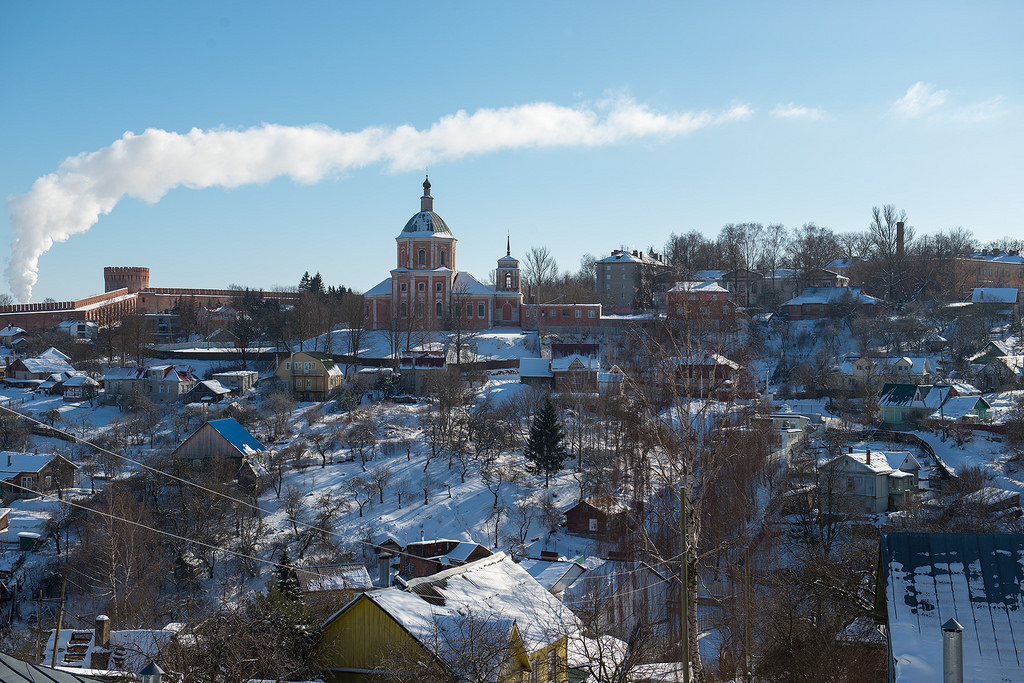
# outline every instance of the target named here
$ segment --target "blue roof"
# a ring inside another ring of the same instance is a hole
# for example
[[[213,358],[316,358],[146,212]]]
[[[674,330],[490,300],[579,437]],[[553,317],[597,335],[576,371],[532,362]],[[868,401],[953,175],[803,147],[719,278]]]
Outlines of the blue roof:
[[[267,449],[257,440],[239,423],[233,418],[223,418],[221,419],[211,420],[207,423],[244,456],[254,455]]]

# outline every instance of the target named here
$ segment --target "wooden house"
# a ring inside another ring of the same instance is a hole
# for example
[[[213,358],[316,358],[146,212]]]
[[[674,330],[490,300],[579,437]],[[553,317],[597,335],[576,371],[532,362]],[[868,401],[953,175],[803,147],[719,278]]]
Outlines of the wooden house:
[[[189,461],[196,467],[209,462],[213,458],[221,457],[233,460],[239,467],[244,461],[264,453],[267,449],[233,418],[228,417],[209,421],[200,427],[182,442],[171,454],[171,458],[182,458]]]
[[[583,498],[565,512],[566,526],[568,533],[604,538],[610,537],[623,530],[625,526],[625,519],[629,508],[610,497]]]
[[[579,622],[569,610],[503,552],[432,576],[410,580],[404,589],[390,588],[362,593],[323,623],[319,659],[330,683],[383,680],[382,675],[408,671],[407,681],[418,680],[417,671],[421,666],[448,673],[455,680],[483,680],[501,683],[569,683],[568,635],[579,630]]]
[[[25,498],[71,488],[74,484],[74,472],[78,467],[59,454],[33,454],[21,452],[4,451],[0,453],[0,488],[5,502],[18,498]]]

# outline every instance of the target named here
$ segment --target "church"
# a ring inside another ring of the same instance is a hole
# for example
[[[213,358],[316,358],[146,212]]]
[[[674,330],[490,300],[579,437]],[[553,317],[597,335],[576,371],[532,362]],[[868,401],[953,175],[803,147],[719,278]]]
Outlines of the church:
[[[506,254],[497,261],[494,285],[486,285],[467,272],[456,270],[456,239],[444,220],[434,212],[430,181],[424,180],[419,212],[410,218],[396,240],[397,263],[390,276],[364,294],[368,327],[372,329],[424,329],[489,328],[497,326],[521,327],[524,308],[521,288],[519,261],[510,255],[510,240],[506,246]]]

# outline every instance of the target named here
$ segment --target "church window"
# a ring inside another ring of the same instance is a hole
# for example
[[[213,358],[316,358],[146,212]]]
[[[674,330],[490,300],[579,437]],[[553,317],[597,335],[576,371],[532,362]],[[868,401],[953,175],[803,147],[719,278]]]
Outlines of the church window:
[[[466,310],[465,314],[467,318],[472,317],[472,304],[467,304],[466,306]]]
[[[437,292],[441,292],[443,291],[443,287],[442,283],[438,282],[437,284],[436,282],[435,288]]]
[[[442,318],[443,310],[442,303],[440,302],[436,302],[436,317],[440,318],[441,316]]]
[[[400,291],[402,292],[406,292],[407,290],[407,283],[401,283],[400,286]]]
[[[419,283],[418,284],[418,291],[423,292],[425,291],[425,283],[421,282]]]
[[[442,267],[446,265],[446,253],[443,249],[440,253],[440,264]]]
[[[591,311],[588,311],[588,316],[589,318],[593,318],[595,317],[595,313],[593,310],[589,310]]]
[[[478,317],[482,317],[481,318],[485,316],[485,305],[483,304],[478,304]]]
[[[425,250],[421,249],[418,253],[418,265],[422,266],[426,265],[426,254]]]
[[[512,286],[512,277],[511,273],[505,273],[504,280],[504,287],[509,290]]]
[[[408,314],[408,306],[407,302],[402,301],[400,305],[400,314],[402,318],[407,318]]]

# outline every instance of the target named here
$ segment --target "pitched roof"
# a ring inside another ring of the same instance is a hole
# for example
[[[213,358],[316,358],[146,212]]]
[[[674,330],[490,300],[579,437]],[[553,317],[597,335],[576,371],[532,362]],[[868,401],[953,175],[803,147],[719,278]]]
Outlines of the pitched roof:
[[[974,288],[972,294],[972,303],[984,303],[1015,304],[1018,300],[1018,288]]]
[[[59,455],[52,454],[35,454],[11,451],[0,451],[0,476],[13,475],[23,472],[37,472]],[[78,467],[69,462],[74,468]]]
[[[27,662],[5,653],[0,653],[0,681],[11,683],[102,683],[101,679],[51,668]]]
[[[713,293],[724,293],[728,294],[728,290],[719,285],[714,281],[684,281],[677,282],[668,292],[690,292]]]
[[[907,683],[942,680],[942,623],[954,617],[963,627],[964,682],[1019,680],[1024,659],[1024,535],[1006,534],[964,534],[882,533],[876,610],[887,618],[896,682]]]
[[[494,287],[486,285],[482,283],[469,273],[464,271],[457,271],[452,287],[452,293],[455,295],[490,295],[494,294]]]
[[[294,568],[302,592],[310,592],[340,590],[365,590],[374,587],[365,567],[361,564],[338,564],[334,565],[303,566]]]
[[[209,421],[208,424],[216,431],[243,456],[249,456],[266,450],[267,449],[239,423],[233,418],[228,417]]]

